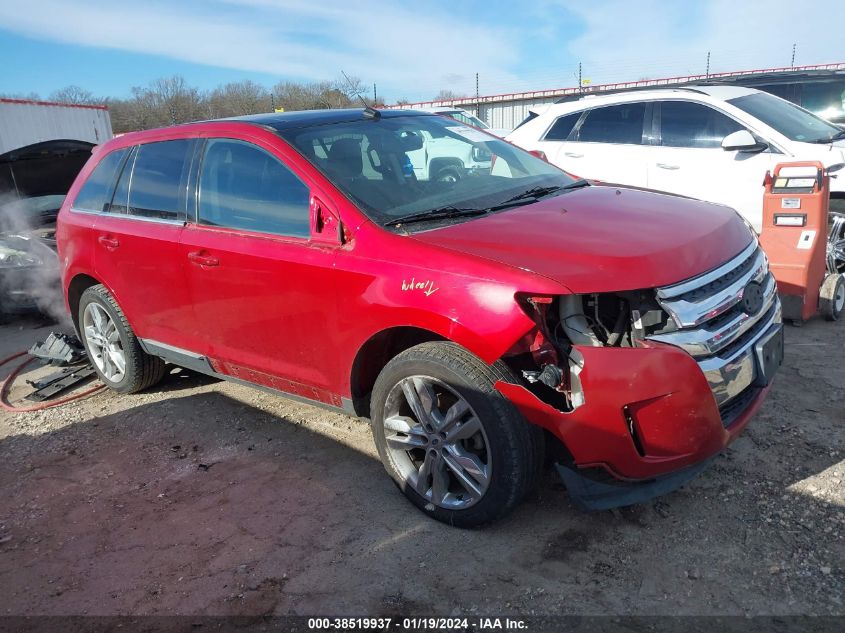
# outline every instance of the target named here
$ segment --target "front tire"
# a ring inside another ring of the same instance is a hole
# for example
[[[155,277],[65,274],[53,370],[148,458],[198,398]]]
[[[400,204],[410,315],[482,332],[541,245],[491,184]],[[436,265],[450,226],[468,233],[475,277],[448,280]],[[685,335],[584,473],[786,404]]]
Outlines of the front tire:
[[[86,289],[80,299],[78,311],[79,331],[89,358],[101,381],[112,390],[122,393],[135,393],[160,382],[165,373],[165,364],[163,360],[145,353],[116,301],[103,285],[96,285]]]
[[[385,468],[410,501],[437,520],[459,527],[475,527],[498,519],[509,513],[535,484],[544,453],[542,430],[526,422],[515,407],[493,387],[498,380],[516,380],[501,362],[491,367],[453,342],[433,342],[415,346],[396,356],[383,369],[374,386],[371,402],[371,420],[375,442]]]

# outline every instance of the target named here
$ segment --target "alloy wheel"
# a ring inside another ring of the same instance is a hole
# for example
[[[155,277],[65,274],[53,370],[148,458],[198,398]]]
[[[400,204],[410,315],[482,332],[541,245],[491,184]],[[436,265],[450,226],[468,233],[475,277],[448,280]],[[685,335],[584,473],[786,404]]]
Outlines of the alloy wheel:
[[[96,303],[90,303],[85,308],[83,315],[83,332],[91,358],[97,368],[105,378],[112,382],[118,383],[123,379],[126,369],[126,358],[115,322],[104,308]]]
[[[468,402],[456,391],[441,381],[428,376],[411,376],[402,380],[393,387],[387,398],[383,420],[387,450],[408,486],[436,506],[453,510],[468,508],[482,499],[489,485],[492,471],[492,459],[489,443],[481,422]]]

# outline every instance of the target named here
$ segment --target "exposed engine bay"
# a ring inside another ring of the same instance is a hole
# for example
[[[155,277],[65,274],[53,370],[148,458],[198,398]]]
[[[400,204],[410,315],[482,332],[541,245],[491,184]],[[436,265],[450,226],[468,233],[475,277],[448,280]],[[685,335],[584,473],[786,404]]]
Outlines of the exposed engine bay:
[[[538,329],[526,352],[510,357],[508,362],[521,373],[531,391],[548,403],[563,411],[572,411],[585,403],[585,395],[581,387],[579,376],[584,367],[583,357],[575,347],[633,347],[650,335],[670,332],[676,329],[675,323],[658,304],[653,289],[628,292],[547,297],[528,297],[523,305],[538,325]]]

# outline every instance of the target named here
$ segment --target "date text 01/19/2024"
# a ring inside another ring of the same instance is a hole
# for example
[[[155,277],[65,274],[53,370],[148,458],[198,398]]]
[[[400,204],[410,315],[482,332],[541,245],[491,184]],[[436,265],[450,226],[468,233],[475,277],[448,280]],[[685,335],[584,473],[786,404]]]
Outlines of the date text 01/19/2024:
[[[407,617],[403,618],[377,617],[351,617],[347,618],[309,618],[308,623],[309,630],[318,631],[350,631],[359,630],[382,631],[405,631],[409,632],[422,631],[486,631],[509,630],[513,631],[526,630],[528,627],[526,622],[519,619],[492,617],[465,618],[461,617]]]

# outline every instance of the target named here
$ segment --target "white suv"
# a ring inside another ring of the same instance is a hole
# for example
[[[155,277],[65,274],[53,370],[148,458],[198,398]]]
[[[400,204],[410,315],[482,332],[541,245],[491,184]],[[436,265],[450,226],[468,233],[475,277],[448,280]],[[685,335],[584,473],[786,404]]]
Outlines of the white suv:
[[[785,100],[757,90],[730,86],[696,86],[673,89],[648,90],[582,97],[574,101],[554,104],[541,114],[533,114],[505,138],[530,151],[543,151],[548,161],[577,176],[684,195],[732,206],[760,232],[762,219],[763,181],[766,172],[782,161],[820,161],[828,168],[845,163],[845,131]],[[832,207],[838,208],[845,200],[845,170],[838,175],[831,170]]]

